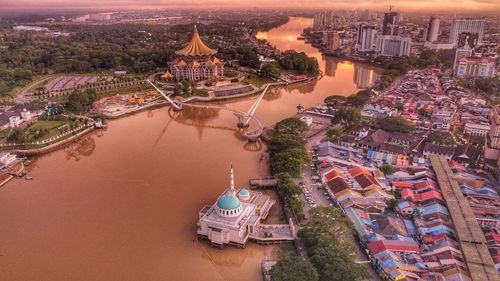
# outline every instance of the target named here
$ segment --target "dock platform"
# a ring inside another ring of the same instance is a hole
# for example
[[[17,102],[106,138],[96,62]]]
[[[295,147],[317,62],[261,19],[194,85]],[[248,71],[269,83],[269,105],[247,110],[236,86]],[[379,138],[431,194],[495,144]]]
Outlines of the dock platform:
[[[255,179],[251,179],[250,178],[249,183],[251,189],[268,188],[276,187],[278,184],[278,179],[274,177],[264,177],[262,178]]]

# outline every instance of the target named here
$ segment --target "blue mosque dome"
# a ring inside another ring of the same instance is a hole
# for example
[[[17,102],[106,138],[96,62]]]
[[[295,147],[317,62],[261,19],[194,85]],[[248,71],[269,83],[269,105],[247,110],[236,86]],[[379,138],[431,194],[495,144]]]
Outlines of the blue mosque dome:
[[[217,206],[222,209],[227,210],[231,210],[239,208],[241,204],[240,201],[235,195],[231,194],[227,194],[220,197],[217,202]]]
[[[250,194],[248,190],[246,189],[242,189],[239,191],[239,195],[245,197],[250,196]]]

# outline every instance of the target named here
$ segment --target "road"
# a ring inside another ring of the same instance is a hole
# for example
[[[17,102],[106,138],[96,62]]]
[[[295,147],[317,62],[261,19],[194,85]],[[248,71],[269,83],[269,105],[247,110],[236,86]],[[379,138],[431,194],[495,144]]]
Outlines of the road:
[[[311,196],[318,206],[334,206],[333,202],[327,194],[325,189],[324,189],[313,180],[310,178],[316,174],[309,163],[303,166],[302,173],[302,178],[295,181],[297,184],[300,182],[304,183],[306,189],[310,191]],[[353,243],[355,251],[356,257],[357,262],[363,264],[368,272],[370,276],[366,281],[381,281],[381,279],[376,272],[370,265],[369,263],[365,263],[368,259],[364,250],[353,236]],[[307,216],[308,212],[311,208],[308,203],[303,193],[299,197],[304,203],[303,209],[307,221]]]
[[[27,96],[32,93],[34,87],[39,84],[49,80],[50,79],[56,76],[54,75],[49,75],[37,80],[32,82],[26,86],[19,92],[14,99],[14,100],[16,104],[20,104],[25,103],[30,101],[30,98]]]

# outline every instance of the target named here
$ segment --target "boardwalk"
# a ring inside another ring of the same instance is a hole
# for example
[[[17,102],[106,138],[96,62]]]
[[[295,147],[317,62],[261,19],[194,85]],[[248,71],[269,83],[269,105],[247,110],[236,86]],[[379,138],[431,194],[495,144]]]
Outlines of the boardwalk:
[[[471,281],[500,281],[500,279],[496,271],[494,263],[486,245],[485,237],[477,221],[469,204],[463,195],[460,188],[457,183],[453,178],[453,173],[444,158],[433,155],[430,158],[432,166],[436,174],[438,182],[444,197],[451,216],[467,267],[471,276]]]

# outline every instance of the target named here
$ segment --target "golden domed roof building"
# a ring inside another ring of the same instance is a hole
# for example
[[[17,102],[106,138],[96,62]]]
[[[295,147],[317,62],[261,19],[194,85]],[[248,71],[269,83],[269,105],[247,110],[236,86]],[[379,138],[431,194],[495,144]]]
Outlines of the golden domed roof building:
[[[191,40],[186,47],[176,52],[178,56],[177,59],[169,63],[172,75],[178,81],[186,80],[193,81],[212,79],[223,76],[224,68],[223,62],[216,58],[215,55],[217,51],[206,46],[201,39],[195,25]]]

